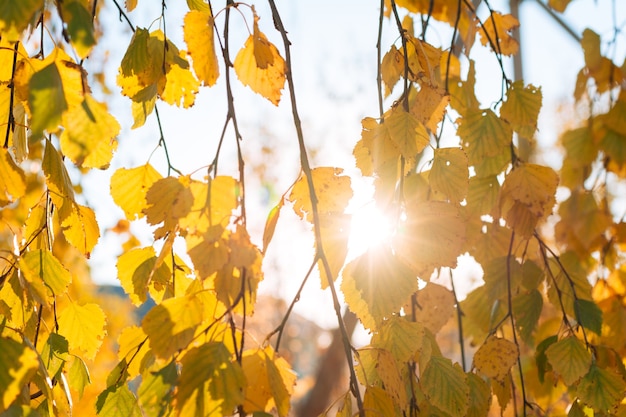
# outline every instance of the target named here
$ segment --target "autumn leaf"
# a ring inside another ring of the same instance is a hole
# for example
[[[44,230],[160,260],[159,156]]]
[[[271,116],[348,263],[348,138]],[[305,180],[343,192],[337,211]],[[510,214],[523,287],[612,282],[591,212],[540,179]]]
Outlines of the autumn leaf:
[[[452,202],[457,204],[464,200],[468,191],[468,181],[469,173],[467,156],[461,148],[437,148],[434,152],[434,158],[429,177],[429,183],[434,191],[443,193]]]
[[[392,417],[396,415],[396,412],[393,401],[387,391],[378,387],[367,387],[363,399],[363,406],[366,410],[371,411],[373,415],[384,417]]]
[[[592,363],[592,356],[585,346],[583,342],[573,335],[560,340],[556,343],[552,344],[546,349],[545,353],[553,369],[562,377],[564,382],[567,386],[571,386],[584,376],[589,370]]]
[[[120,384],[111,386],[101,393],[98,397],[96,404],[97,415],[103,417],[112,417],[120,415],[131,417],[141,417],[142,413],[140,409],[135,396],[126,384]]]
[[[322,259],[318,260],[318,267],[320,272],[321,288],[324,289],[328,287],[330,283],[338,277],[339,273],[345,262],[348,251],[348,243],[350,235],[351,225],[350,227],[351,216],[343,213],[330,213],[328,214],[320,214],[320,228],[321,242],[326,260],[330,269],[331,277],[328,276],[326,268]]]
[[[67,33],[69,34],[70,40],[76,51],[81,58],[87,57],[92,48],[96,44],[95,31],[91,13],[86,4],[79,0],[69,0],[59,4],[63,11],[63,18],[67,26]]]
[[[43,0],[25,0],[20,2],[10,1],[4,1],[0,2],[0,34],[2,38],[7,38],[12,42],[18,41],[22,33],[33,19],[36,13],[42,9],[44,4]]]
[[[372,336],[371,345],[374,347],[384,349],[392,354],[397,363],[403,363],[410,360],[422,347],[424,335],[424,327],[420,321],[412,322],[403,317],[393,316],[387,320],[378,328],[378,332]]]
[[[35,250],[26,253],[20,261],[20,266],[23,273],[28,281],[32,281],[39,280],[43,281],[52,293],[52,295],[60,295],[66,292],[69,285],[72,279],[70,273],[65,269],[61,263],[50,251],[44,250]]]
[[[34,137],[40,137],[44,130],[56,131],[61,121],[61,117],[64,111],[68,109],[68,104],[65,98],[64,88],[59,69],[56,63],[51,63],[42,69],[34,73],[29,82],[29,106],[32,114],[30,128]]]
[[[490,16],[484,21],[482,26],[479,27],[480,41],[485,47],[488,43],[492,49],[499,54],[508,55],[513,55],[517,53],[519,48],[519,43],[510,33],[519,27],[519,21],[513,15],[509,14],[504,15],[498,12],[492,11]]]
[[[189,177],[166,177],[156,181],[151,185],[146,194],[146,206],[143,211],[149,224],[156,225],[163,223],[161,227],[155,231],[155,238],[163,237],[167,231],[174,230],[178,223],[178,220],[186,216],[190,211],[194,201],[192,193],[189,188]]]
[[[418,121],[411,113],[404,111],[399,105],[392,110],[390,115],[384,119],[384,125],[388,130],[389,136],[402,156],[406,158],[413,158],[425,148],[430,143],[430,138],[423,124]]]
[[[311,174],[316,197],[317,197],[317,208],[320,213],[342,213],[345,209],[352,196],[351,182],[348,176],[342,175],[343,170],[339,168],[325,167],[319,167],[311,170]],[[288,198],[293,204],[293,208],[297,215],[303,219],[311,223],[313,222],[313,216],[308,181],[306,176],[303,173],[294,185]]]
[[[457,364],[453,365],[449,359],[438,356],[433,356],[428,362],[422,375],[420,383],[427,397],[434,406],[454,417],[460,417],[465,416],[469,405],[469,388],[466,375]]]
[[[141,373],[143,367],[147,361],[144,359],[152,357],[147,340],[147,336],[141,327],[133,325],[125,328],[118,337],[117,342],[119,347],[117,357],[120,362],[124,361],[128,364],[127,371],[130,379],[134,378]]]
[[[255,15],[254,29],[253,34],[248,37],[243,48],[238,53],[233,63],[236,74],[243,85],[248,86],[255,92],[266,98],[275,105],[278,105],[281,97],[281,92],[285,82],[285,62],[277,49],[258,28],[257,18]]]
[[[148,205],[146,199],[147,192],[154,183],[163,177],[149,164],[144,165],[129,169],[123,168],[118,169],[112,176],[110,182],[110,192],[112,197],[115,202],[124,212],[128,220],[133,220],[144,216],[144,211]]]
[[[89,359],[93,359],[100,347],[106,334],[105,326],[106,322],[106,318],[104,313],[100,307],[96,304],[91,303],[82,305],[71,303],[61,312],[59,319],[59,333],[67,339],[70,348],[70,352],[79,352]]]
[[[192,59],[193,67],[198,79],[202,81],[204,85],[213,86],[219,76],[219,68],[214,44],[213,19],[209,11],[190,10],[185,17],[184,22],[184,38],[189,50],[189,53]]]
[[[88,257],[95,246],[100,236],[99,227],[95,217],[95,214],[91,208],[74,203],[72,203],[69,215],[63,218],[61,225],[61,229],[68,242],[87,257]]]
[[[0,359],[0,412],[4,413],[11,404],[20,394],[24,385],[28,383],[37,370],[39,364],[37,352],[10,338],[4,337],[0,337],[0,350],[2,353],[2,359]]]
[[[122,254],[119,258],[117,264],[118,278],[125,291],[136,306],[143,304],[147,300],[148,288],[152,281],[156,282],[162,285],[169,282],[171,275],[169,268],[164,264],[156,265],[157,260],[155,250],[151,247],[145,248],[136,248]]]
[[[511,123],[512,127],[516,131],[523,137],[532,138],[537,128],[537,121],[542,102],[542,95],[541,88],[534,87],[533,85],[524,86],[523,82],[517,80],[509,88],[507,92],[507,97],[500,110],[501,117],[505,120]]]
[[[599,413],[610,413],[614,411],[622,400],[626,389],[626,384],[622,376],[608,369],[602,369],[595,365],[591,365],[590,371],[582,379],[577,386],[576,393],[581,401]]]
[[[265,253],[273,237],[276,228],[280,213],[280,211],[284,203],[284,199],[282,197],[278,204],[271,209],[266,220],[263,236],[263,247],[262,252]]]
[[[392,45],[389,51],[383,57],[381,65],[381,70],[382,78],[385,84],[385,90],[386,96],[390,94],[404,72],[404,58],[401,52],[397,49],[395,45]]]
[[[0,151],[0,208],[22,197],[26,192],[26,177],[23,170],[16,164],[11,155],[6,149],[2,148]]]
[[[510,125],[500,118],[490,109],[484,110],[475,110],[469,111],[460,119],[456,122],[459,124],[458,133],[462,141],[462,145],[468,156],[469,165],[476,165],[484,161],[485,157],[495,157],[501,154],[503,148],[508,148],[512,139],[512,131]],[[491,174],[497,174],[501,171],[499,171]]]
[[[506,339],[492,336],[487,339],[480,347],[474,356],[474,364],[481,373],[503,384],[505,379],[509,373],[510,369],[518,361],[518,348],[514,343]]]
[[[453,315],[455,311],[454,307],[455,303],[454,295],[443,286],[430,282],[416,293],[417,307],[415,310],[415,320],[436,335]]]

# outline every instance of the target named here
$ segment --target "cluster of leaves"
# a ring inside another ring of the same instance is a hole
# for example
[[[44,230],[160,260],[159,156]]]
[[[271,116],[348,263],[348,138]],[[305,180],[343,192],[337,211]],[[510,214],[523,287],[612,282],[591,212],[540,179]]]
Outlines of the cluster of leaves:
[[[362,134],[353,151],[362,176],[373,177],[376,203],[396,224],[393,236],[347,263],[350,216],[344,213],[352,196],[351,181],[339,167],[310,167],[291,81],[290,43],[274,0],[269,0],[274,26],[283,41],[284,57],[261,30],[255,7],[230,1],[216,14],[210,1],[188,0],[183,28],[185,51],[166,36],[166,1],[162,2],[159,30],[134,27],[128,17],[138,2],[127,0],[125,10],[113,0],[133,32],[117,74],[117,85],[132,104],[133,129],[141,127],[152,114],[160,124],[159,101],[185,108],[192,106],[201,86],[215,86],[223,70],[229,107],[219,143],[231,125],[237,147],[239,178],[217,174],[218,151],[204,177],[183,173],[169,164],[166,177],[149,163],[114,172],[109,193],[125,215],[116,230],[127,233],[130,222],[142,219],[153,226],[153,244],[142,246],[132,237],[117,260],[118,280],[136,307],[150,298],[156,303],[138,325],[124,324],[112,342],[112,319],[84,288],[85,261],[101,236],[93,209],[80,203],[80,189],[71,182],[65,160],[85,171],[109,167],[121,126],[92,94],[83,64],[98,45],[101,3],[92,0],[66,0],[53,6],[42,0],[0,0],[0,122],[7,132],[0,153],[0,353],[0,411],[18,415],[68,415],[80,409],[103,416],[218,415],[288,415],[296,376],[279,353],[285,318],[274,347],[247,338],[246,318],[253,314],[266,251],[284,209],[290,208],[314,229],[315,255],[303,285],[317,265],[322,285],[333,297],[351,374],[349,391],[337,402],[338,415],[485,416],[495,407],[539,415],[624,415],[626,304],[625,227],[608,189],[626,178],[626,93],[622,92],[626,70],[602,55],[601,38],[588,29],[581,40],[586,62],[576,85],[575,98],[590,109],[585,125],[566,132],[561,139],[567,159],[560,173],[521,157],[518,144],[533,140],[542,103],[541,89],[507,78],[502,61],[518,51],[512,32],[519,24],[513,16],[491,10],[482,21],[470,1],[381,1],[381,23],[397,33],[397,42],[384,48],[379,40],[379,115],[362,120]],[[261,249],[251,241],[246,225],[244,164],[231,84],[231,70],[242,83],[277,106],[288,84],[303,172],[269,214]],[[477,38],[489,49],[502,71],[502,95],[495,105],[484,107],[475,96],[476,76],[470,53]],[[461,254],[469,254],[484,268],[483,284],[459,302],[451,272]],[[354,350],[341,318],[338,290],[372,337],[369,345]],[[253,21],[247,39],[231,62],[229,36],[231,13],[235,8]],[[442,329],[457,314],[461,357],[440,346]],[[430,19],[451,26],[448,45],[427,42]],[[552,218],[559,184],[569,191]],[[443,138],[443,124],[452,119],[455,135]],[[466,362],[466,341],[476,350],[470,367]],[[550,6],[562,12],[569,2],[553,1]],[[44,37],[53,37],[55,47],[45,52]],[[176,252],[175,241],[184,242],[186,257]],[[104,362],[108,374],[94,372]],[[159,142],[167,155],[167,144],[162,136]]]

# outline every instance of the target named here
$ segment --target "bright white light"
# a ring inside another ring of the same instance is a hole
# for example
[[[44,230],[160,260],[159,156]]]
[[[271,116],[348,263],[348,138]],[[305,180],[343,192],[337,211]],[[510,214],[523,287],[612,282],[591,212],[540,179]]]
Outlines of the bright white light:
[[[370,247],[378,245],[390,239],[393,231],[393,226],[390,218],[377,208],[373,202],[361,207],[355,211],[352,218],[349,245],[349,251],[348,258],[355,257],[367,251]]]

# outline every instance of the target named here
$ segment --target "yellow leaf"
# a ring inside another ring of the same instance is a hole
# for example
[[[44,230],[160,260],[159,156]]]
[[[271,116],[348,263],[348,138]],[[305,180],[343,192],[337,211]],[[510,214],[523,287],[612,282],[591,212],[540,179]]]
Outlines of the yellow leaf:
[[[151,84],[132,95],[131,110],[134,122],[131,128],[135,129],[144,125],[149,115],[154,111],[157,95],[157,88],[156,84]]]
[[[410,113],[403,110],[400,106],[396,106],[392,110],[390,115],[384,119],[384,125],[388,130],[389,136],[402,156],[408,159],[413,158],[425,148],[430,142],[430,138],[423,124],[418,121],[417,118]]]
[[[147,207],[143,210],[149,224],[156,225],[163,223],[161,227],[154,232],[157,239],[164,236],[167,232],[174,230],[178,223],[178,220],[186,216],[190,211],[194,201],[193,196],[189,188],[189,177],[183,177],[177,178],[173,177],[167,177],[158,180],[151,185],[146,194],[146,199]]]
[[[276,354],[270,346],[265,348],[245,351],[242,360],[242,367],[247,379],[247,385],[243,407],[246,412],[252,412],[259,411],[268,412],[275,407],[279,416],[283,417],[289,415],[290,403],[290,398],[297,377],[290,368],[287,362]]]
[[[267,248],[273,237],[275,230],[279,217],[280,211],[284,203],[284,199],[282,197],[277,205],[271,209],[266,220],[263,236],[263,247],[262,252],[266,254]]]
[[[221,269],[229,262],[230,254],[225,237],[221,237],[224,230],[223,226],[218,225],[210,228],[204,234],[188,235],[186,239],[188,249],[187,252],[192,261],[197,272],[197,276],[201,279],[205,279]]]
[[[0,360],[0,413],[4,413],[9,407],[18,397],[22,391],[23,387],[28,383],[35,374],[39,366],[39,360],[37,352],[9,338],[0,337],[0,352],[2,352],[2,356]]]
[[[386,96],[390,94],[404,72],[404,58],[401,52],[397,49],[395,45],[392,45],[389,51],[384,56],[382,60],[381,67],[382,80],[385,82],[385,90]]]
[[[401,308],[408,300],[411,294],[417,290],[418,286],[417,278],[413,273],[393,252],[389,246],[371,248],[365,253],[348,264],[344,269],[341,287],[350,310],[354,312],[361,320],[366,328],[375,330],[384,318],[389,318]]]
[[[245,86],[249,86],[253,91],[263,96],[275,105],[278,105],[285,80],[285,62],[274,45],[269,42],[263,33],[259,32],[248,37],[243,48],[238,53],[233,64],[236,73],[239,79]],[[255,46],[260,44],[264,45],[262,55],[265,59],[259,64]],[[271,59],[266,56],[270,53]]]
[[[394,240],[394,247],[400,259],[413,268],[420,278],[427,280],[434,268],[456,266],[457,258],[461,253],[465,239],[465,224],[460,215],[458,208],[449,203],[434,201],[411,204],[406,211],[406,222]]]
[[[65,129],[60,137],[60,142],[63,153],[79,166],[87,168],[107,168],[113,156],[113,152],[117,146],[116,136],[120,133],[120,126],[116,119],[108,113],[106,105],[97,101],[90,95],[86,95],[84,102],[64,113],[62,118]]]
[[[129,375],[129,379],[133,379],[142,372],[142,370],[145,365],[145,359],[150,359],[149,347],[147,340],[147,336],[144,332],[141,327],[135,325],[124,328],[119,336],[117,341],[119,348],[117,357],[120,362],[125,360],[128,365],[127,371]]]
[[[461,139],[463,148],[467,153],[470,165],[476,165],[484,161],[485,157],[494,157],[502,154],[503,150],[509,151],[509,161],[510,159],[510,143],[512,139],[512,131],[510,125],[502,120],[490,109],[482,110],[467,111],[465,115],[457,121],[459,122],[458,134]]]
[[[497,12],[492,11],[490,16],[483,22],[483,26],[479,27],[480,39],[483,46],[489,44],[495,52],[505,55],[513,55],[517,53],[519,48],[519,44],[510,33],[519,27],[519,21],[513,15],[509,14],[503,15]]]
[[[129,12],[133,11],[136,7],[138,2],[138,0],[126,0],[125,2],[126,10]]]
[[[393,316],[387,320],[383,324],[372,337],[371,344],[374,347],[383,349],[389,351],[393,356],[398,364],[404,363],[415,357],[416,353],[422,349],[424,334],[424,327],[420,321],[414,322],[407,319],[406,317]]]
[[[560,13],[563,13],[567,7],[571,0],[548,0],[548,5],[556,11]]]
[[[66,31],[70,38],[70,40],[80,58],[84,58],[88,56],[96,42],[94,26],[94,20],[91,15],[91,11],[87,2],[78,0],[64,1],[58,5],[61,7],[63,20],[66,25]]]
[[[467,157],[464,151],[460,148],[437,148],[434,152],[434,158],[429,177],[429,182],[431,187],[434,191],[443,193],[452,202],[457,204],[465,199],[468,189],[468,181],[469,173]]]
[[[190,10],[184,18],[184,38],[191,56],[194,70],[198,78],[204,85],[213,86],[219,76],[219,68],[214,43],[213,18],[209,11]]]
[[[582,402],[589,406],[598,414],[613,414],[623,400],[626,387],[623,375],[612,370],[599,368],[596,364],[593,364],[590,370],[579,383],[576,389],[576,393]]]
[[[393,400],[386,389],[371,386],[367,386],[363,399],[363,406],[365,410],[367,410],[366,416],[393,417],[397,415]]]
[[[195,95],[198,91],[199,85],[199,81],[196,79],[188,68],[184,68],[178,65],[172,65],[167,73],[165,86],[161,94],[161,99],[169,104],[185,108],[193,106],[195,99]],[[184,53],[181,52],[181,56],[184,60]]]
[[[61,221],[61,229],[68,242],[87,257],[89,257],[91,251],[94,247],[100,237],[100,233],[95,214],[91,208],[74,203],[71,203],[71,213]]]
[[[441,329],[455,313],[455,301],[454,296],[451,291],[440,285],[429,282],[425,287],[417,292],[417,307],[415,311],[416,322],[420,323],[432,333],[437,334]]]
[[[34,73],[30,79],[29,86],[29,106],[31,113],[30,128],[34,137],[40,137],[45,129],[51,132],[57,131],[63,112],[68,108],[68,104],[65,98],[64,88],[59,69],[56,63],[50,63],[49,65]]]
[[[118,169],[112,176],[110,182],[110,192],[112,197],[115,202],[124,212],[127,219],[133,220],[144,216],[144,211],[148,205],[146,201],[146,195],[151,186],[162,177],[149,163],[138,167],[129,169],[123,168]]]
[[[442,53],[441,49],[435,47],[426,42],[412,36],[408,36],[407,48],[408,52],[409,77],[412,81],[421,82],[422,84],[437,87],[441,79],[440,70],[440,66]]]
[[[165,359],[170,358],[177,350],[186,348],[193,338],[196,327],[203,321],[204,306],[201,300],[198,296],[192,294],[181,297],[167,299],[150,309],[142,321],[142,326],[143,330],[149,338],[150,342],[150,347],[156,356]]]
[[[106,318],[104,313],[98,305],[93,303],[82,305],[69,303],[65,309],[61,312],[59,319],[59,333],[66,338],[69,344],[70,352],[80,351],[87,359],[94,359],[95,356],[101,345],[106,332],[105,327]]]
[[[469,404],[469,387],[467,381],[467,376],[462,370],[458,364],[453,365],[449,359],[439,356],[432,356],[425,368],[421,378],[421,384],[425,393],[432,405],[454,417],[465,417]]]
[[[134,305],[139,306],[147,300],[147,296],[148,288],[153,280],[162,285],[169,282],[171,278],[171,273],[168,267],[164,264],[156,265],[157,258],[154,249],[151,247],[133,249],[121,255],[118,259],[117,265],[118,278],[125,291],[129,296]]]
[[[33,20],[38,12],[41,12],[44,7],[44,0],[23,0],[21,1],[4,1],[0,2],[0,37],[8,39],[12,43],[20,40],[22,33]]]
[[[400,152],[393,141],[390,137],[390,133],[384,124],[380,124],[373,118],[367,117],[362,120],[362,130],[361,139],[355,147],[354,153],[357,158],[357,165],[361,170],[364,175],[372,175],[372,173],[378,173],[383,169],[389,166],[396,167],[400,156]]]
[[[331,281],[335,281],[339,273],[345,262],[348,251],[348,243],[350,232],[350,224],[351,216],[339,213],[320,214],[320,231],[322,243],[322,247],[330,268],[331,275],[330,280],[327,274],[326,269],[322,260],[318,260],[318,267],[320,272],[321,288],[326,289]]]
[[[49,190],[52,201],[61,209],[67,200],[69,206],[74,200],[74,192],[71,180],[61,157],[55,148],[49,140],[45,140],[44,157],[43,155],[42,167],[46,180],[46,184]],[[70,212],[65,209],[65,213]]]
[[[8,150],[1,148],[0,151],[0,207],[6,206],[22,197],[26,192],[26,177],[23,171],[14,161]]]
[[[20,261],[20,268],[28,281],[42,280],[54,295],[60,295],[66,292],[67,288],[71,281],[71,275],[63,266],[57,258],[49,250],[35,250],[26,253]]]
[[[469,179],[467,198],[467,208],[474,214],[482,215],[485,214],[492,214],[493,210],[497,205],[500,189],[500,185],[496,176],[491,176],[481,177],[475,176]]]
[[[343,170],[339,168],[325,167],[313,168],[311,172],[315,192],[317,199],[317,208],[319,213],[342,213],[347,206],[349,201],[352,197],[351,183],[350,178],[342,174]],[[301,218],[312,223],[313,219],[312,209],[308,184],[306,176],[303,173],[294,185],[288,198],[293,204],[293,208],[297,215]]]
[[[238,206],[240,188],[237,180],[229,176],[218,176],[214,178],[209,178],[207,182],[192,180],[189,186],[189,190],[193,196],[193,204],[188,214],[184,217],[180,219],[180,226],[188,230],[188,233],[198,233],[202,234],[208,231],[210,227],[220,225],[225,226],[230,223],[233,212]]]
[[[503,384],[505,379],[509,374],[509,370],[518,361],[518,350],[516,345],[512,342],[506,339],[491,336],[482,344],[474,356],[474,364],[481,373]]]
[[[532,84],[525,87],[522,81],[517,81],[512,84],[507,92],[507,99],[502,105],[500,112],[502,118],[510,122],[514,130],[518,132],[523,137],[528,138],[532,138],[537,128],[537,121],[542,102],[542,97],[541,88],[534,87]]]
[[[428,85],[423,85],[411,101],[410,107],[410,111],[431,133],[436,133],[438,124],[443,120],[447,106],[450,101],[450,97],[443,88],[439,88]]]
[[[474,373],[467,373],[469,389],[469,406],[467,412],[467,417],[479,417],[488,415],[488,412],[491,404],[492,396],[490,386],[481,377]]]

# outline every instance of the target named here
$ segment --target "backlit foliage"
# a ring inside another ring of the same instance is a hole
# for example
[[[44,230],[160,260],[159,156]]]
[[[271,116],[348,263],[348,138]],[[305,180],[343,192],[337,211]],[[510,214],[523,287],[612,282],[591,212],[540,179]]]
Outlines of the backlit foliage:
[[[391,238],[348,260],[352,180],[341,167],[310,166],[292,78],[291,43],[274,0],[268,0],[269,15],[260,17],[252,4],[195,0],[162,3],[161,14],[149,28],[135,27],[131,18],[138,1],[44,0],[0,0],[0,415],[41,415],[157,416],[290,415],[296,376],[279,345],[286,320],[264,341],[249,337],[246,320],[254,313],[267,250],[286,209],[310,226],[316,242],[306,281],[315,269],[334,302],[350,372],[349,386],[328,412],[343,416],[484,416],[507,412],[517,415],[625,415],[626,369],[626,223],[612,191],[626,179],[626,67],[606,56],[603,38],[587,28],[582,35],[581,50],[585,63],[571,92],[588,110],[585,119],[561,134],[564,163],[558,173],[521,152],[521,141],[533,142],[542,105],[542,88],[509,78],[502,60],[519,52],[516,17],[483,3],[487,13],[479,13],[469,0],[381,0],[381,33],[392,33],[393,44],[379,43],[377,69],[380,113],[363,118],[361,138],[352,138],[356,167],[374,182],[376,205],[391,217]],[[192,107],[204,87],[224,85],[228,106],[225,124],[210,134],[226,141],[230,126],[239,156],[233,161],[218,153],[201,168],[183,173],[171,165],[165,137],[158,139],[169,166],[161,173],[144,154],[136,166],[117,169],[111,176],[109,195],[125,214],[116,231],[127,234],[130,222],[143,220],[152,227],[153,243],[142,246],[131,236],[116,262],[119,283],[136,307],[151,299],[156,303],[137,324],[130,317],[130,307],[94,293],[85,263],[102,235],[95,213],[69,175],[71,164],[83,172],[110,167],[122,128],[83,65],[101,42],[103,8],[114,8],[131,32],[116,74],[105,74],[129,101],[134,130],[155,117],[160,128],[159,104]],[[268,215],[261,248],[254,244],[247,227],[246,190],[242,145],[232,86],[239,82],[277,106],[291,106],[302,172]],[[476,99],[476,68],[469,56],[472,48],[485,48],[499,65],[501,93],[489,106]],[[452,271],[464,253],[472,257],[484,270],[482,284],[462,297],[457,292]],[[370,344],[354,349],[341,318],[340,291],[348,307],[371,334]],[[461,352],[441,338],[453,320]],[[171,26],[182,25],[183,43],[177,45],[166,34]],[[181,22],[166,20],[168,8],[186,8]],[[218,163],[235,167],[238,178],[218,173]],[[571,1],[551,0],[548,5],[560,13]],[[429,21],[444,24],[431,39]],[[230,25],[235,11],[247,25]],[[444,139],[443,124],[452,125],[452,134]],[[235,31],[243,41],[238,45],[230,37]]]

